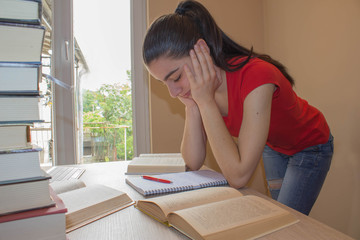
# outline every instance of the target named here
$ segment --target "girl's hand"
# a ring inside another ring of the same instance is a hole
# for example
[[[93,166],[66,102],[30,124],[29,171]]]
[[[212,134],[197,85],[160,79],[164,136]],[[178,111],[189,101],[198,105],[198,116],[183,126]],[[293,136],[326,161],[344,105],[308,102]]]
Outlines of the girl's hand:
[[[194,99],[190,98],[186,98],[178,96],[178,98],[185,106],[189,108],[197,106],[196,101],[195,103]]]
[[[216,66],[214,64],[210,55],[210,52],[208,47],[204,40],[200,39],[195,45],[193,50],[190,51],[190,57],[192,62],[194,74],[190,70],[189,66],[185,65],[184,69],[190,84],[191,91],[192,97],[198,105],[206,104],[210,102],[215,100],[214,96],[217,88],[221,85],[222,81],[220,74],[220,69]]]

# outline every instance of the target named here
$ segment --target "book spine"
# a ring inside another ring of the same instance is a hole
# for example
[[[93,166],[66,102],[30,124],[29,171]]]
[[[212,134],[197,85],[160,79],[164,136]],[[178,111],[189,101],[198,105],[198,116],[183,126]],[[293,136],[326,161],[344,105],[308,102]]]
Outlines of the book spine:
[[[40,95],[39,83],[40,83],[42,68],[41,62],[0,62],[0,86],[4,86],[0,88],[0,95],[28,95],[33,96]]]
[[[15,96],[10,94],[3,94],[5,95],[0,95],[0,99],[3,98],[16,98],[19,96]],[[23,95],[25,96],[21,96],[21,98],[42,98],[43,96],[44,95],[39,95],[33,96]]]
[[[17,90],[11,91],[1,91],[0,89],[0,95],[4,95],[21,96],[38,96],[40,95],[40,91],[38,90],[21,90],[15,91]]]
[[[0,121],[0,125],[6,126],[7,125],[19,125],[28,124],[41,123],[45,121],[40,119],[34,119],[32,120],[18,120],[4,121]]]
[[[1,18],[0,21],[2,22],[6,22],[11,23],[18,24],[35,25],[33,26],[38,25],[42,22],[41,21],[40,19],[33,19],[29,20],[23,19],[13,19]]]
[[[35,147],[31,148],[27,148],[19,149],[14,149],[0,150],[0,154],[14,154],[19,153],[34,152],[38,152],[42,151],[42,148],[38,147],[33,146]]]
[[[32,65],[40,65],[42,64],[41,61],[20,61],[16,62],[10,61],[0,61],[0,67],[5,66],[11,66],[15,67],[16,66],[21,67],[25,67],[29,66],[30,67]]]
[[[32,182],[43,181],[51,179],[51,176],[47,175],[45,176],[40,176],[29,178],[23,178],[11,180],[0,181],[0,187],[3,186],[7,185],[18,184]]]
[[[41,67],[41,62],[0,62],[0,68],[3,67],[11,67],[15,68],[19,67],[26,68],[37,68]]]
[[[45,27],[41,25],[30,25],[25,23],[21,23],[5,22],[0,22],[0,26],[18,27],[23,28],[31,28],[45,30]]]
[[[33,2],[37,4],[37,17],[32,19],[26,19],[12,18],[0,17],[0,22],[11,23],[21,24],[34,25],[39,25],[41,24],[42,10],[42,0],[22,0],[22,2]],[[3,4],[6,2],[2,3],[0,3],[0,8],[1,6],[1,4]],[[21,2],[20,0],[19,2]]]

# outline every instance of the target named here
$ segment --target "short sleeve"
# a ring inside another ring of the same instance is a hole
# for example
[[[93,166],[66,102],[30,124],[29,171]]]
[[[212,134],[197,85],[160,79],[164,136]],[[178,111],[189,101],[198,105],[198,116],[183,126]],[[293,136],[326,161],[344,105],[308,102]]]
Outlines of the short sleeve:
[[[263,61],[257,61],[253,63],[246,66],[243,72],[243,80],[241,88],[241,98],[243,102],[247,95],[259,86],[270,83],[275,84],[279,88],[279,80],[282,74],[275,66],[267,62]]]

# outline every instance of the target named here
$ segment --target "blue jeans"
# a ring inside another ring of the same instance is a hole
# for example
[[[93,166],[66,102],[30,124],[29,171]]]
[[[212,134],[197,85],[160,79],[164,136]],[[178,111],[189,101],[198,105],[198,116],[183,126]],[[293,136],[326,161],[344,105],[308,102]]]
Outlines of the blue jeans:
[[[291,156],[280,153],[272,149],[266,145],[263,154],[263,159],[267,183],[271,194],[272,198],[294,209],[307,215],[309,214],[319,194],[330,166],[333,154],[333,137],[330,133],[329,141],[327,143],[313,146],[305,149]]]

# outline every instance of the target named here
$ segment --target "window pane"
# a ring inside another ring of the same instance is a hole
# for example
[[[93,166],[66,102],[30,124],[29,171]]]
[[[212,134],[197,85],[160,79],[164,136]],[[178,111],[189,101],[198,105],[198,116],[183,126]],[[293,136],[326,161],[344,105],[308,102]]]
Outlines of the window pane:
[[[73,0],[74,10],[75,81],[75,88],[77,100],[77,132],[78,162],[83,163],[105,161],[113,161],[131,159],[133,155],[132,116],[131,84],[130,12],[130,0],[101,0]]]

